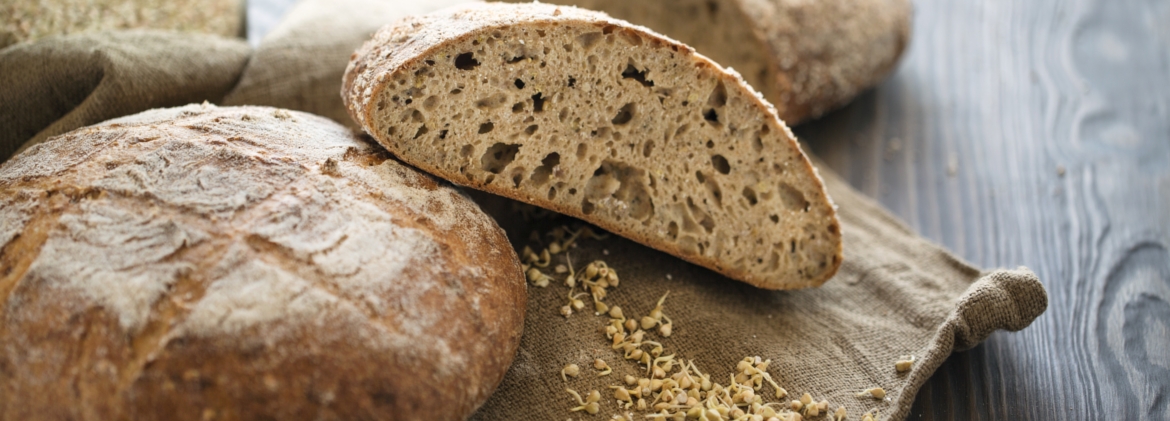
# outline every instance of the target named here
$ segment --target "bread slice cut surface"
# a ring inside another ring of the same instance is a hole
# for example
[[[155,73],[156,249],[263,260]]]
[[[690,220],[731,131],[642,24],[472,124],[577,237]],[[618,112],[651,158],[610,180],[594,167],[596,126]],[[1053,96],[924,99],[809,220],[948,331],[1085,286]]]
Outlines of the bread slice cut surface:
[[[364,129],[403,161],[454,182],[579,217],[606,229],[764,289],[789,289],[819,286],[834,274],[841,261],[840,226],[821,180],[786,125],[777,118],[773,108],[734,72],[724,69],[677,41],[603,14],[565,6],[485,3],[467,5],[404,19],[382,29],[352,57],[342,91],[349,112]]]

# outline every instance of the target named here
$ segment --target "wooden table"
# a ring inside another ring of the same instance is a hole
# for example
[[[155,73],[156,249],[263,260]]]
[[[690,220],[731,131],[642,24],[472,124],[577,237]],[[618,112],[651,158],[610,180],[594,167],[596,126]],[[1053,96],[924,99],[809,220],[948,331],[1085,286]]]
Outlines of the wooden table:
[[[1170,110],[1170,0],[917,0],[912,44],[893,77],[846,108],[795,130],[829,166],[865,194],[874,197],[918,232],[983,268],[1027,266],[1039,275],[1050,295],[1049,309],[1028,328],[1018,333],[997,332],[977,349],[954,354],[920,391],[909,419],[1082,420],[1170,420]]]
[[[1050,293],[1049,310],[1021,333],[997,333],[977,348],[952,355],[920,392],[909,420],[995,419],[1014,420],[1170,420],[1170,141],[1170,0],[914,0],[916,7],[913,41],[897,72],[879,88],[861,96],[851,105],[795,130],[821,158],[859,190],[875,198],[925,236],[983,268],[1028,266],[1039,275]],[[249,4],[250,36],[257,41],[290,4],[291,0],[254,0]]]

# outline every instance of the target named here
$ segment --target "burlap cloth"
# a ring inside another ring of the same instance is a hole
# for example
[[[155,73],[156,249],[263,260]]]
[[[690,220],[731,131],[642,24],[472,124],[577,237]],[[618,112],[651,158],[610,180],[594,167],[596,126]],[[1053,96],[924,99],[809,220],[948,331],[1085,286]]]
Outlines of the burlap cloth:
[[[670,290],[664,311],[674,322],[673,336],[659,339],[667,352],[695,362],[699,369],[724,385],[736,362],[748,355],[774,360],[769,370],[792,395],[809,394],[847,408],[851,421],[872,409],[881,410],[878,419],[904,419],[919,388],[953,351],[973,347],[997,329],[1022,330],[1047,308],[1047,294],[1038,279],[1028,269],[980,271],[920,237],[822,166],[821,171],[840,210],[846,259],[838,275],[820,289],[785,292],[762,291],[620,238],[584,239],[569,253],[576,268],[599,258],[618,271],[622,281],[605,302],[621,306],[628,315],[646,315],[660,296]],[[226,103],[282,106],[345,119],[339,98],[340,76],[350,53],[381,22],[432,7],[362,7],[371,1],[308,0],[299,5],[247,60],[248,48],[238,41],[188,35],[136,32],[53,38],[0,50],[0,149],[6,158],[20,143],[149,108],[209,100],[217,103],[234,84]],[[532,287],[521,350],[498,391],[472,419],[505,420],[607,419],[617,411],[606,386],[617,384],[625,374],[637,374],[639,368],[611,350],[599,329],[607,320],[590,312],[563,318],[557,310],[566,303],[567,287],[556,281],[546,289]],[[525,218],[517,205],[503,199],[476,194],[484,208],[497,217],[516,246],[531,244],[530,233],[574,222],[562,217]],[[602,412],[592,416],[567,411],[575,405],[564,389],[604,391]],[[582,366],[582,375],[565,383],[558,372],[569,362]],[[885,400],[855,397],[857,391],[880,386],[888,393]],[[605,359],[615,373],[600,378],[590,366],[594,358]],[[909,373],[897,373],[893,364],[903,354],[917,359]]]
[[[100,32],[78,35],[50,37],[40,41],[16,44],[0,51],[0,160],[7,160],[23,143],[27,147],[51,137],[77,128],[153,108],[183,105],[191,102],[218,101],[234,86],[251,52],[250,48],[243,40],[222,38],[218,36],[147,30]]]

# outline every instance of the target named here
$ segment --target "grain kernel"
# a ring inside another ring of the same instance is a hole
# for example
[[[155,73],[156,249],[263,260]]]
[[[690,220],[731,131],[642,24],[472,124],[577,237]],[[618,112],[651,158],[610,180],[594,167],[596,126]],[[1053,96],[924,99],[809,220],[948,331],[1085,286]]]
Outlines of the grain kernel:
[[[580,368],[575,364],[569,364],[564,367],[561,372],[563,379],[567,381],[566,375],[570,377],[575,377],[579,374]]]

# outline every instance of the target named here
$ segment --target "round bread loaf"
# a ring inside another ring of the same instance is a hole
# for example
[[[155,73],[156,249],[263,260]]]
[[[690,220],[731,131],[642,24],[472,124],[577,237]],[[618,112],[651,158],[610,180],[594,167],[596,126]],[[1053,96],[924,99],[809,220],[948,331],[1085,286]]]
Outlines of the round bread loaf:
[[[77,130],[40,144],[0,167],[0,417],[5,420],[133,420],[465,419],[489,397],[509,367],[519,343],[527,289],[517,258],[500,227],[453,187],[401,164],[336,123],[312,115],[262,107],[225,108],[195,106],[151,111]]]

